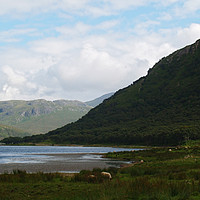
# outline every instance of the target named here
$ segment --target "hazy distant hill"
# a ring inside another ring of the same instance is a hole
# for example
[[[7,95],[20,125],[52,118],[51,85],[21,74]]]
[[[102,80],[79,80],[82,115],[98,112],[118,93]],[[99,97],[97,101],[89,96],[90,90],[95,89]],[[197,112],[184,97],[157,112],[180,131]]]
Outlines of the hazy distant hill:
[[[200,139],[200,39],[197,42],[182,49],[177,51],[170,55],[160,60],[153,68],[148,71],[148,75],[141,78],[128,87],[118,91],[111,97],[98,106],[93,109],[86,115],[76,122],[50,132],[45,135],[26,137],[20,141],[26,142],[41,142],[50,141],[53,143],[60,143],[111,144],[134,144],[157,145],[175,145],[189,139]],[[9,138],[6,142],[9,142]]]
[[[114,92],[110,93],[109,93],[102,96],[93,100],[85,102],[87,105],[94,107],[98,106],[100,104],[106,99],[110,98],[114,93]]]
[[[9,101],[0,101],[0,124],[11,126],[17,128],[21,130],[27,130],[24,132],[33,134],[44,133],[69,123],[77,120],[88,112],[91,108],[91,107],[82,102],[76,101],[60,100],[52,101],[48,101],[41,99],[40,100],[26,101],[17,100]],[[0,133],[0,137],[2,135],[6,136],[6,132]],[[20,136],[24,136],[23,134]]]
[[[89,102],[84,103],[79,101],[61,100],[49,101],[41,99],[37,100],[27,101],[20,100],[4,101],[0,101],[0,125],[2,128],[0,126],[0,139],[11,136],[18,136],[22,137],[34,134],[38,134],[45,133],[49,131],[65,125],[72,122],[76,121],[88,112],[91,108],[96,106],[96,105],[101,103],[104,99],[109,98],[112,94],[112,92]]]
[[[6,137],[12,137],[10,136],[15,137],[21,137],[31,135],[31,134],[25,131],[12,127],[4,125],[0,125],[0,139],[2,139]]]

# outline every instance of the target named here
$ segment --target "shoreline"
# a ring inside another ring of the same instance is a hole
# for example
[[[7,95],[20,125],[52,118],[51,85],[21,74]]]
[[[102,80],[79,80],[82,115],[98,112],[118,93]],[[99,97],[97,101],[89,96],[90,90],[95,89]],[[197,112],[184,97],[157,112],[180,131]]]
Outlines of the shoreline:
[[[35,173],[39,172],[48,173],[56,173],[56,172],[64,174],[69,174],[78,173],[82,170],[91,170],[95,168],[100,168],[102,169],[111,167],[115,167],[119,168],[124,164],[128,162],[113,160],[115,159],[105,158],[103,157],[104,153],[78,153],[64,154],[60,153],[62,154],[33,154],[38,156],[43,155],[48,157],[40,159],[40,162],[20,163],[4,163],[0,164],[0,174],[7,173],[12,173],[14,169],[15,170],[20,170],[24,171],[24,170],[28,173]]]
[[[48,143],[50,144],[42,143],[31,143],[15,144],[8,144],[8,145],[3,143],[1,144],[0,145],[1,146],[60,146],[67,147],[65,146],[74,147],[104,147],[121,148],[125,148],[129,149],[127,148],[143,149],[148,149],[153,147],[151,146],[146,146],[138,145],[140,146],[134,145],[118,145],[112,144],[114,145],[110,144],[52,144]]]

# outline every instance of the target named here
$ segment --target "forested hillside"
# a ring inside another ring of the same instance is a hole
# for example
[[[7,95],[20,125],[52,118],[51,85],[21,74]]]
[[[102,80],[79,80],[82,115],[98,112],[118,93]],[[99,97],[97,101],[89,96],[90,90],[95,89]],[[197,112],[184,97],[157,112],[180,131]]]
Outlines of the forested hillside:
[[[90,144],[132,144],[155,145],[174,145],[179,144],[188,139],[200,139],[200,119],[199,115],[200,111],[200,39],[194,44],[186,47],[162,59],[149,70],[147,76],[141,78],[126,88],[122,89],[117,92],[110,98],[105,101],[76,122],[50,132],[44,135],[26,137],[20,141],[27,142],[73,143]],[[3,142],[9,142],[8,139]]]

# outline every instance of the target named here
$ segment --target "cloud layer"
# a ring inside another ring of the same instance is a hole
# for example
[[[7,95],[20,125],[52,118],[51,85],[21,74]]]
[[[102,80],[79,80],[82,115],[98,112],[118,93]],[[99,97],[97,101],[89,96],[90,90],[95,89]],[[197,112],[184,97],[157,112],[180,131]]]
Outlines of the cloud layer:
[[[163,2],[155,0],[146,1],[148,0],[137,1],[129,0],[125,1],[117,0],[103,0],[99,1],[83,0],[42,0],[38,1],[24,0],[20,0],[16,2],[0,0],[0,21],[3,25],[0,29],[0,100],[17,99],[35,99],[39,98],[54,99],[58,99],[62,98],[69,99],[89,100],[111,91],[115,91],[128,85],[141,76],[146,75],[147,70],[151,67],[160,59],[177,49],[194,42],[200,38],[200,25],[198,21],[200,5],[198,1],[184,0],[186,1],[170,0]]]

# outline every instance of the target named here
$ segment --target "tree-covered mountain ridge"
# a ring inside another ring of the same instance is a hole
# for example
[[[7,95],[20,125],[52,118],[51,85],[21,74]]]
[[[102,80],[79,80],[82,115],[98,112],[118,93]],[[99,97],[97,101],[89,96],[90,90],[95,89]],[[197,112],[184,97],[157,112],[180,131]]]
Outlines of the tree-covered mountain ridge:
[[[89,144],[133,144],[156,145],[172,145],[179,144],[188,139],[200,139],[200,119],[199,115],[200,111],[200,39],[193,44],[177,51],[168,56],[163,58],[150,69],[145,77],[142,77],[129,86],[116,92],[113,96],[106,100],[101,104],[90,111],[84,116],[76,122],[60,128],[43,135],[28,137],[23,138],[23,142],[39,142]]]

